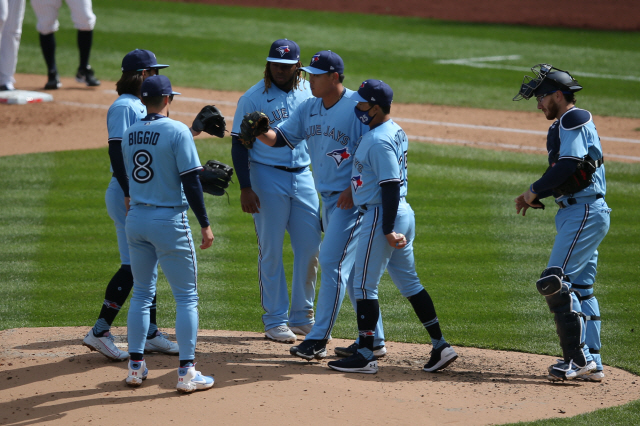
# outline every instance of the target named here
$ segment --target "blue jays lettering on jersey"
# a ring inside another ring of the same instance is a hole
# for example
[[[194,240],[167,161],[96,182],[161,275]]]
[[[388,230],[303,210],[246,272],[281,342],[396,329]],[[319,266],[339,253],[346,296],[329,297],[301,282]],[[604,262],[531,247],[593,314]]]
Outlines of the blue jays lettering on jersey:
[[[293,149],[305,140],[309,150],[316,188],[321,194],[345,190],[350,179],[352,156],[357,139],[368,131],[368,126],[362,124],[353,114],[353,110],[357,102],[344,96],[344,94],[353,93],[349,89],[345,89],[343,96],[335,105],[326,110],[321,98],[311,98],[302,103],[289,119],[275,128],[283,135],[288,146]]]
[[[191,132],[185,124],[157,114],[150,114],[141,121],[130,126],[123,135],[122,146],[124,160],[130,183],[131,204],[147,204],[157,206],[171,206],[175,207],[188,205],[179,176],[202,168]]]
[[[400,197],[405,197],[407,193],[407,180],[406,159],[408,147],[408,139],[401,127],[392,120],[388,120],[362,136],[354,155],[351,181],[354,204],[359,206],[377,204],[382,204],[380,185],[389,182],[400,182]]]
[[[601,144],[590,112],[573,107],[550,126],[547,138],[548,163],[552,167],[558,160],[567,159],[582,160],[587,153],[593,160],[602,159],[603,155]],[[600,194],[606,195],[605,169],[603,163],[596,171],[593,176],[593,183],[583,190],[573,195],[575,198]],[[558,199],[566,198],[566,196]]]
[[[141,120],[147,115],[146,108],[138,97],[128,94],[122,94],[110,107],[107,116],[108,142],[120,140],[126,129],[131,125]]]
[[[266,93],[265,90],[264,81],[260,81],[250,89],[239,99],[233,122],[231,136],[237,136],[240,131],[240,125],[245,114],[254,111],[262,111],[269,117],[272,128],[288,119],[291,113],[305,100],[312,96],[308,83],[304,81],[299,89],[293,89],[286,93],[273,84]],[[249,152],[250,161],[264,164],[294,168],[304,167],[310,164],[308,152],[304,143],[292,150],[287,147],[273,148],[257,142]]]

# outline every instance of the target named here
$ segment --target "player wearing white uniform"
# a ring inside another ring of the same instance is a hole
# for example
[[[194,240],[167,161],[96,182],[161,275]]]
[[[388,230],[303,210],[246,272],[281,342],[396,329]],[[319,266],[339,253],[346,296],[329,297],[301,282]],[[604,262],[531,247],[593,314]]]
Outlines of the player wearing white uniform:
[[[176,301],[176,334],[179,346],[178,391],[186,393],[213,387],[214,379],[195,370],[195,352],[198,324],[197,268],[195,247],[187,217],[187,208],[191,207],[201,227],[202,239],[201,249],[210,248],[214,239],[208,219],[198,172],[202,169],[191,131],[185,124],[168,118],[170,106],[174,95],[169,79],[161,74],[147,78],[141,86],[142,100],[146,106],[148,114],[143,120],[132,125],[125,132],[122,139],[123,158],[130,185],[130,208],[126,221],[126,231],[134,280],[133,294],[128,315],[129,370],[126,384],[139,387],[148,374],[143,354],[149,322],[149,310],[156,290],[157,266],[161,265]]]
[[[63,0],[31,0],[31,4],[37,18],[37,30],[39,34],[41,49],[47,66],[48,80],[43,89],[52,90],[61,87],[55,58],[56,42],[54,34],[59,29],[58,14]],[[89,64],[89,60],[93,38],[93,30],[97,19],[93,12],[91,0],[65,0],[71,11],[71,17],[77,32],[77,43],[79,51],[79,65],[76,75],[76,81],[84,83],[88,86],[98,86],[101,82],[94,76],[94,71]]]
[[[361,227],[357,240],[354,287],[357,304],[357,317],[360,341],[359,348],[355,354],[346,358],[328,363],[330,368],[345,372],[376,373],[378,368],[374,352],[375,326],[379,317],[378,286],[385,268],[403,296],[408,298],[421,322],[431,336],[433,347],[430,360],[424,367],[424,371],[436,371],[444,368],[457,358],[457,354],[443,338],[432,300],[420,282],[415,269],[413,250],[413,241],[415,234],[415,221],[414,212],[406,201],[407,187],[407,176],[406,161],[408,146],[406,134],[389,116],[393,95],[391,88],[380,80],[366,80],[360,87],[357,93],[350,94],[358,103],[355,109],[355,115],[364,124],[368,124],[371,130],[361,138],[354,152],[351,173],[351,190],[360,215]]]
[[[126,208],[129,198],[129,184],[124,171],[121,143],[124,132],[131,125],[139,121],[147,115],[147,111],[140,99],[140,89],[143,81],[153,75],[157,75],[160,69],[168,67],[157,63],[155,54],[147,50],[137,49],[128,53],[122,60],[122,75],[116,86],[119,97],[110,107],[107,115],[108,139],[112,178],[106,191],[105,200],[108,213],[115,225],[121,262],[121,266],[107,285],[105,296],[99,316],[93,328],[88,332],[83,341],[83,345],[97,351],[112,360],[124,360],[128,358],[128,352],[119,350],[114,344],[110,329],[112,324],[133,287],[133,279],[125,230]],[[156,301],[155,296],[150,311],[150,324],[145,345],[145,352],[155,351],[170,354],[178,354],[178,345],[168,340],[158,329],[156,323]]]
[[[310,74],[310,84],[314,98],[307,99],[291,115],[289,119],[258,138],[267,145],[284,146],[294,149],[306,141],[310,154],[315,186],[322,198],[322,216],[324,235],[320,251],[321,282],[316,309],[316,322],[301,344],[290,349],[291,354],[309,359],[326,357],[326,345],[337,317],[346,290],[350,291],[353,287],[347,283],[354,278],[351,273],[355,256],[355,240],[358,230],[357,222],[358,213],[353,204],[349,182],[353,148],[358,138],[368,130],[353,114],[355,102],[346,96],[353,92],[343,87],[344,65],[339,55],[330,51],[322,51],[314,55],[309,66],[302,69]],[[386,353],[382,323],[380,318],[376,343],[380,355]],[[355,310],[355,299],[349,293]]]
[[[319,202],[309,167],[310,161],[306,143],[302,143],[292,150],[287,147],[274,149],[258,143],[249,150],[237,139],[243,117],[247,112],[262,111],[268,116],[273,126],[285,121],[302,102],[312,96],[308,83],[300,77],[299,47],[293,40],[280,39],[271,44],[264,79],[253,86],[239,100],[234,119],[232,133],[232,155],[241,190],[242,211],[253,214],[259,249],[258,267],[261,301],[265,313],[262,317],[266,337],[272,340],[287,343],[295,342],[297,334],[306,335],[314,322],[314,302],[319,248],[321,239]],[[283,263],[283,245],[285,230],[289,233],[294,257],[290,308],[287,285]]]
[[[14,90],[14,85],[15,81],[14,76],[16,68],[18,53],[22,31],[22,26],[25,10],[25,0],[0,0],[0,91]]]

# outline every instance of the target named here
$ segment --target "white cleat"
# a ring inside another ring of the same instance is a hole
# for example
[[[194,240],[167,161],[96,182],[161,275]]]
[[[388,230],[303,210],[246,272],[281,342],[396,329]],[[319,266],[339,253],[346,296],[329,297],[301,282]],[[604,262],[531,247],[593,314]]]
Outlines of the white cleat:
[[[214,377],[202,375],[200,371],[195,371],[195,364],[190,364],[192,365],[178,368],[178,376],[177,391],[183,393],[190,393],[199,390],[204,390],[209,389],[214,386],[215,381]]]
[[[83,340],[83,345],[87,347],[92,351],[97,351],[106,357],[115,361],[123,361],[128,359],[129,355],[127,351],[122,351],[115,346],[113,337],[110,332],[105,332],[102,337],[96,337],[93,333],[93,329],[91,329]]]
[[[155,352],[159,352],[172,355],[178,355],[179,351],[179,347],[177,343],[172,342],[167,339],[163,333],[157,330],[154,338],[151,339],[147,338],[144,349],[144,353]]]
[[[292,343],[296,342],[297,338],[295,334],[285,325],[280,326],[276,327],[270,329],[265,332],[265,337],[271,340],[282,343]]]
[[[146,362],[144,360],[140,361],[134,361],[130,360],[129,363],[128,376],[125,380],[126,384],[131,387],[139,387],[146,378],[148,374],[148,370],[146,366]]]

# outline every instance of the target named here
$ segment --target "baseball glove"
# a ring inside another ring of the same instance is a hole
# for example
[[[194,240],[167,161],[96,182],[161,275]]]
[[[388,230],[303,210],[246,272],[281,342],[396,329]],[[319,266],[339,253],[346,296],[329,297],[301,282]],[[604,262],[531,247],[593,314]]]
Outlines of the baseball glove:
[[[192,129],[198,132],[202,132],[203,131],[211,135],[223,138],[226,130],[226,123],[224,117],[218,108],[213,105],[208,105],[203,107],[194,120],[192,124]]]
[[[233,168],[221,162],[214,160],[210,160],[203,166],[203,170],[199,174],[199,178],[202,186],[203,192],[205,192],[215,196],[221,196],[225,194],[233,175]]]
[[[240,133],[238,134],[238,138],[246,148],[250,149],[252,148],[257,136],[266,133],[269,129],[269,119],[263,112],[255,111],[246,114],[244,117],[240,126]]]

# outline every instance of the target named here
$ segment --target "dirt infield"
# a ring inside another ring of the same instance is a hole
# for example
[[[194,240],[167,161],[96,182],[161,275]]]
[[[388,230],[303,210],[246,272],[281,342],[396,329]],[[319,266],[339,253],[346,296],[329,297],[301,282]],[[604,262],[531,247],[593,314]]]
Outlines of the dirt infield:
[[[564,0],[560,2],[553,0],[526,1],[518,0],[493,0],[489,1],[467,0],[444,1],[406,0],[398,0],[391,2],[387,0],[325,0],[321,2],[313,2],[301,0],[167,0],[172,1],[242,6],[249,6],[362,13],[386,15],[410,16],[454,21],[560,27],[587,28],[591,29],[636,31],[640,30],[640,2],[633,0]]]
[[[421,369],[431,346],[388,342],[388,355],[379,361],[380,371],[375,375],[338,373],[326,367],[326,363],[333,358],[333,347],[352,343],[336,339],[328,343],[330,358],[309,362],[288,355],[288,346],[268,341],[260,333],[200,330],[197,349],[198,369],[216,379],[214,389],[185,396],[175,392],[177,358],[158,354],[146,355],[150,375],[141,388],[131,389],[125,385],[126,363],[114,363],[80,345],[89,328],[37,328],[0,331],[0,425],[69,425],[73,424],[94,425],[135,424],[139,426],[179,424],[243,424],[280,425],[294,422],[309,425],[323,425],[340,422],[352,424],[424,424],[488,425],[556,417],[568,417],[593,410],[622,404],[640,398],[640,378],[622,370],[606,368],[607,379],[601,383],[569,382],[552,385],[542,374],[555,359],[547,356],[457,347],[460,359],[440,373],[425,373]],[[126,329],[113,328],[114,335],[126,335]],[[173,340],[172,330],[166,330]]]
[[[389,355],[381,360],[378,375],[350,375],[330,371],[325,361],[308,363],[289,356],[288,346],[265,341],[262,334],[225,331],[201,330],[198,348],[199,369],[216,377],[215,389],[190,396],[181,396],[174,391],[177,359],[161,355],[148,355],[150,376],[142,388],[134,390],[125,387],[126,363],[113,363],[80,345],[88,328],[43,328],[0,331],[0,425],[67,424],[109,425],[116,423],[144,425],[216,421],[231,424],[258,423],[277,426],[286,421],[302,421],[310,425],[344,421],[354,424],[439,424],[486,425],[574,415],[640,399],[640,377],[606,366],[607,377],[603,383],[571,382],[551,385],[545,378],[546,367],[555,361],[553,357],[458,347],[460,359],[444,372],[432,374],[421,371],[431,346],[388,342]],[[100,88],[85,88],[71,79],[63,79],[63,88],[55,92],[53,103],[25,105],[0,105],[0,156],[47,151],[104,147],[107,162],[106,109],[115,100],[114,83],[105,81]],[[412,140],[460,144],[484,148],[541,153],[541,169],[544,165],[546,121],[539,112],[510,112],[402,104],[394,105],[394,119],[403,125]],[[619,155],[629,161],[640,161],[640,143],[626,142],[636,140],[640,120],[595,117],[607,154]],[[189,124],[202,105],[214,102],[227,117],[232,117],[239,94],[179,87],[182,94],[172,105],[171,116]],[[18,75],[19,89],[38,90],[43,83],[43,76]],[[336,340],[329,343],[330,355],[333,347],[350,343]],[[126,335],[124,328],[114,334]]]

